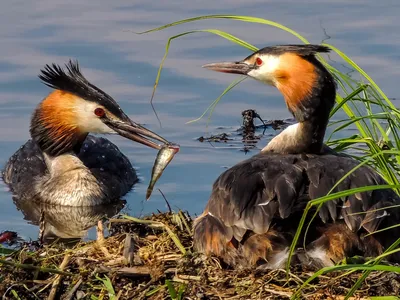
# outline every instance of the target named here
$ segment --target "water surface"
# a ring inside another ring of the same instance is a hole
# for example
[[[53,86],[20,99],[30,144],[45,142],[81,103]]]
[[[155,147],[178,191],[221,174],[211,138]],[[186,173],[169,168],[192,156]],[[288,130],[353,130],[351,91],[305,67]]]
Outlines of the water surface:
[[[293,28],[315,44],[325,40],[341,49],[366,70],[390,97],[398,97],[400,38],[399,22],[400,4],[397,0],[387,1],[345,1],[331,0],[309,1],[282,0],[270,1],[253,0],[247,1],[167,1],[163,3],[144,1],[94,1],[86,3],[82,1],[49,1],[31,2],[14,0],[2,5],[0,17],[0,166],[4,165],[6,161],[29,137],[30,115],[35,107],[50,90],[37,79],[38,70],[48,63],[64,64],[69,58],[78,59],[84,74],[93,83],[114,97],[133,120],[145,124],[148,128],[181,145],[181,150],[157,184],[151,200],[145,203],[145,193],[156,151],[117,137],[110,137],[131,160],[143,179],[126,198],[128,212],[137,216],[167,208],[157,188],[162,190],[173,208],[187,209],[193,214],[200,213],[208,199],[212,183],[224,169],[257,152],[257,148],[246,154],[241,149],[240,142],[224,144],[199,143],[196,138],[226,131],[234,136],[241,123],[241,110],[253,108],[266,119],[290,118],[279,92],[248,79],[225,98],[214,113],[210,124],[206,128],[206,120],[187,125],[187,121],[197,118],[235,77],[202,70],[201,65],[210,62],[224,60],[237,60],[248,55],[248,51],[210,34],[201,33],[173,41],[154,102],[162,123],[161,129],[148,103],[159,64],[163,55],[167,38],[182,31],[195,29],[216,28],[227,31],[260,47],[269,45],[299,42],[292,36],[277,29],[261,25],[221,20],[203,21],[145,35],[137,35],[127,30],[140,31],[181,19],[206,14],[239,14],[267,18]],[[37,238],[39,228],[24,220],[24,216],[16,207],[4,184],[0,182],[0,230],[15,230],[24,238]],[[257,146],[261,149],[276,132],[269,130]],[[340,66],[340,60],[334,55],[330,55],[336,66]]]

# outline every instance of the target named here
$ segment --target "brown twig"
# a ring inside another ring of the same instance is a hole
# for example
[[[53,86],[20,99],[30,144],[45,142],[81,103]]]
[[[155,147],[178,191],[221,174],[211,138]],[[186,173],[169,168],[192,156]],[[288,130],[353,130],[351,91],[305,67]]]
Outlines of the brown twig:
[[[275,295],[284,296],[289,298],[290,297],[291,297],[293,293],[292,292],[288,292],[280,291],[272,289],[264,288],[264,292],[265,291]]]
[[[107,249],[104,245],[105,245],[105,241],[104,234],[103,224],[102,220],[99,220],[98,223],[96,230],[97,232],[97,243],[100,249],[106,257],[109,257],[110,255],[109,251]]]
[[[134,239],[133,235],[126,233],[125,241],[124,242],[123,255],[126,261],[126,264],[131,264],[134,259],[135,242]]]
[[[173,281],[177,282],[186,283],[190,282],[191,281],[200,281],[201,279],[201,277],[200,276],[184,275],[177,274],[177,275],[173,277]]]
[[[83,280],[81,277],[74,286],[68,293],[69,294],[66,294],[64,298],[61,299],[65,300],[71,300],[74,296],[76,292],[80,286],[82,284]]]
[[[61,280],[62,276],[63,275],[57,274],[59,275],[56,275],[51,288],[49,295],[47,299],[50,300],[54,300],[56,296],[57,290]],[[66,268],[68,264],[70,259],[70,255],[68,254],[66,254],[62,262],[59,267],[61,271],[62,270]]]

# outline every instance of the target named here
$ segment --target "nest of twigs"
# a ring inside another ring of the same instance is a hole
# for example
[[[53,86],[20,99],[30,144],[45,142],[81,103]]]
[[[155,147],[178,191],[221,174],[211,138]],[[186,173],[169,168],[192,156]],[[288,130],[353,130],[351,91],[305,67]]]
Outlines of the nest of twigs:
[[[143,220],[125,216],[118,219],[111,219],[106,224],[110,231],[110,236],[104,238],[102,222],[98,226],[98,237],[96,241],[77,244],[71,249],[59,244],[42,246],[34,251],[27,246],[9,256],[0,260],[0,292],[4,299],[286,299],[296,296],[308,299],[343,299],[357,279],[362,275],[359,271],[348,274],[338,273],[319,277],[306,286],[297,294],[298,289],[312,273],[299,271],[287,274],[284,270],[234,270],[222,265],[218,259],[204,257],[193,253],[191,232],[192,220],[187,214],[180,212],[154,215]],[[353,299],[362,299],[368,296],[379,295],[398,295],[400,291],[400,275],[395,273],[372,272]]]

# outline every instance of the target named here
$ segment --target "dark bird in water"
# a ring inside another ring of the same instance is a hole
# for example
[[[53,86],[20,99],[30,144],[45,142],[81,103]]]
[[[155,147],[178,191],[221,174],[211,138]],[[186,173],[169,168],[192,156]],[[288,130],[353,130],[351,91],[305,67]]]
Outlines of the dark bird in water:
[[[168,143],[164,138],[132,121],[124,112],[113,98],[89,82],[81,73],[78,63],[70,61],[66,66],[66,70],[55,64],[51,66],[46,65],[39,76],[43,83],[54,89],[37,107],[32,116],[30,130],[31,138],[7,162],[2,175],[4,181],[19,199],[30,199],[46,203],[69,206],[91,206],[115,202],[128,192],[138,180],[136,173],[127,157],[112,143],[105,138],[88,135],[89,133],[116,134],[155,149],[162,148],[154,140],[164,144]]]
[[[231,265],[253,266],[260,264],[268,268],[281,268],[288,260],[288,250],[308,200],[325,196],[344,175],[360,163],[344,154],[337,153],[323,143],[330,112],[335,103],[336,87],[333,76],[314,55],[328,52],[329,48],[317,45],[284,45],[263,48],[241,61],[206,64],[205,68],[220,72],[245,75],[275,87],[282,93],[288,109],[298,122],[288,127],[270,141],[260,153],[232,167],[219,176],[213,186],[212,192],[204,212],[194,223],[194,247],[201,253],[218,255]],[[400,208],[384,208],[400,204],[399,196],[391,189],[385,189],[359,193],[326,202],[321,208],[306,237],[306,249],[301,249],[304,236],[299,239],[299,249],[293,261],[312,268],[332,265],[347,257],[358,255],[367,257],[379,255],[400,237],[400,227],[380,232],[375,231],[400,223]],[[334,188],[333,192],[374,185],[387,184],[377,172],[368,166],[362,166],[348,176]],[[400,262],[400,256],[398,252],[389,257],[391,261]]]

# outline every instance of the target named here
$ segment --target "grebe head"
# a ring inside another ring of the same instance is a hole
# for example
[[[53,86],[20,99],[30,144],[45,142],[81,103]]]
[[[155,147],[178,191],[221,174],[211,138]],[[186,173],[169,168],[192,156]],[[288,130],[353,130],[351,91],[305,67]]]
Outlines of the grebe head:
[[[318,53],[329,52],[330,49],[324,46],[307,44],[309,45],[286,45],[267,47],[261,49],[242,60],[237,62],[227,62],[206,64],[202,67],[219,72],[245,75],[269,85],[275,86],[283,95],[288,108],[297,120],[301,122],[310,118],[315,108],[321,104],[325,105],[328,111],[330,111],[334,103],[336,92],[336,87],[333,77],[315,56]],[[323,89],[324,95],[320,94]]]
[[[336,94],[336,85],[333,77],[325,67],[316,57],[317,53],[329,52],[329,48],[324,46],[307,44],[309,45],[286,45],[266,47],[237,62],[227,62],[207,64],[204,68],[220,72],[245,75],[269,85],[275,86],[283,95],[288,109],[299,123],[289,127],[271,141],[263,150],[272,152],[287,153],[320,153],[330,112],[334,105]]]
[[[70,151],[78,150],[88,133],[118,134],[134,141],[159,150],[161,146],[151,140],[167,143],[164,138],[132,121],[123,111],[113,98],[89,82],[82,74],[77,62],[70,61],[66,66],[66,70],[55,64],[51,66],[47,65],[38,77],[48,86],[55,89],[39,104],[32,117],[30,132],[32,137],[42,150],[53,157]]]

